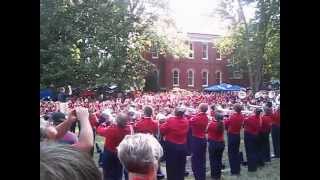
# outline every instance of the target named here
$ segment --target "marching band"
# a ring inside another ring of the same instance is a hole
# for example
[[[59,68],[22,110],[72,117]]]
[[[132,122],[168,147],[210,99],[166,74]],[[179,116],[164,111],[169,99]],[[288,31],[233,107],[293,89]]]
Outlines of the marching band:
[[[204,99],[196,99],[193,101],[188,101],[189,97],[176,93],[166,97],[161,97],[161,101],[165,102],[165,107],[161,107],[160,103],[156,101],[152,101],[152,96],[146,96],[139,100],[135,100],[126,106],[122,107],[118,99],[115,103],[116,108],[121,112],[126,112],[126,114],[121,113],[117,115],[114,109],[109,102],[103,102],[101,106],[103,110],[96,114],[99,120],[95,120],[96,124],[97,134],[105,137],[105,143],[102,164],[105,179],[111,178],[116,179],[121,179],[123,175],[123,169],[116,155],[116,148],[124,137],[125,135],[135,133],[148,133],[154,135],[158,140],[162,142],[166,167],[166,175],[168,180],[181,180],[185,178],[186,157],[191,155],[191,164],[193,175],[196,180],[206,180],[206,154],[208,151],[209,156],[211,175],[212,179],[220,179],[222,168],[222,157],[225,147],[225,134],[227,138],[228,159],[230,167],[231,175],[240,175],[241,171],[241,159],[239,150],[241,139],[242,128],[243,130],[245,147],[248,170],[253,172],[266,163],[271,161],[271,157],[269,137],[271,133],[274,158],[280,158],[280,93],[276,97],[276,92],[272,91],[263,93],[259,92],[255,93],[253,101],[242,101],[248,96],[246,92],[240,91],[237,96],[238,98],[232,103],[221,105],[218,101],[214,104],[204,103],[199,103],[196,110],[194,101],[200,102]],[[64,112],[67,109],[64,104],[57,107]],[[163,176],[159,165],[158,174],[158,179]],[[188,99],[173,103],[174,99],[182,98]],[[255,102],[262,98],[268,101],[260,101],[260,104]],[[173,113],[170,112],[174,109]]]

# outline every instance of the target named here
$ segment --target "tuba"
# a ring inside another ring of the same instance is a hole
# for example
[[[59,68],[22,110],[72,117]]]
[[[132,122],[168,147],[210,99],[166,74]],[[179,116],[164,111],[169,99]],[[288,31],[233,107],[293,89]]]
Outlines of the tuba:
[[[255,98],[258,99],[262,96],[262,93],[260,92],[256,92],[255,94]]]
[[[280,105],[280,93],[276,98],[275,102],[276,102],[277,105]]]
[[[247,95],[246,92],[242,91],[239,91],[238,96],[241,100],[242,99],[246,98]]]
[[[272,99],[275,97],[275,92],[273,91],[269,91],[268,96],[271,100]]]

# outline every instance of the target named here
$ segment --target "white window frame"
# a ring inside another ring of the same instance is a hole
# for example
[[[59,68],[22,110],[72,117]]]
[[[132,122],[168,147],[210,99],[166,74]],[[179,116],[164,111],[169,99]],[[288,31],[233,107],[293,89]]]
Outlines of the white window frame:
[[[202,70],[201,75],[201,79],[202,87],[208,87],[209,77],[209,71],[207,70]],[[206,73],[206,84],[203,84],[203,76],[204,78],[203,74]]]
[[[220,73],[219,84],[223,83],[222,82],[222,72],[220,71],[216,71],[215,74],[215,83],[217,79],[217,73],[219,72]]]
[[[193,69],[188,69],[187,72],[187,86],[190,87],[194,87],[194,85],[195,73]],[[192,72],[192,84],[189,84],[189,72]]]
[[[221,52],[219,52],[219,57],[216,57],[216,60],[221,61],[222,60],[221,56]],[[216,49],[216,52],[220,51],[217,49]],[[216,54],[217,54],[218,53],[216,53]]]
[[[208,43],[202,43],[202,55],[202,59],[207,60],[208,60]],[[203,47],[206,46],[206,56],[204,59],[203,55],[204,51],[203,53],[204,48]]]
[[[192,41],[189,41],[189,49],[191,51],[192,57],[189,56],[191,54],[188,54],[188,60],[189,59],[194,59],[194,46]],[[190,48],[191,46],[192,48],[191,50]]]
[[[158,59],[159,57],[158,48],[154,46],[156,46],[158,45],[154,42],[152,42],[151,53],[152,58],[154,59]],[[155,51],[156,52],[153,51],[154,49]]]
[[[179,86],[180,82],[180,70],[176,68],[172,69],[172,85],[175,87]],[[178,83],[176,84],[174,84],[174,72],[177,71],[178,73],[178,75],[177,80],[178,78]]]

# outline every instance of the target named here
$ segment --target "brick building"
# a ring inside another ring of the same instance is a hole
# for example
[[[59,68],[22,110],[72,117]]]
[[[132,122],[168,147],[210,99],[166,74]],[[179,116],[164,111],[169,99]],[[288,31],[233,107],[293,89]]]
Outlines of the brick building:
[[[200,91],[204,88],[210,85],[222,83],[229,83],[241,85],[246,87],[248,84],[247,78],[239,71],[230,71],[228,64],[229,59],[220,56],[214,44],[215,40],[220,36],[208,34],[188,33],[187,36],[189,40],[189,45],[191,52],[187,58],[175,58],[172,56],[168,56],[164,57],[159,55],[155,50],[145,54],[146,58],[156,66],[156,70],[154,74],[158,88],[168,90],[176,87],[184,89]]]

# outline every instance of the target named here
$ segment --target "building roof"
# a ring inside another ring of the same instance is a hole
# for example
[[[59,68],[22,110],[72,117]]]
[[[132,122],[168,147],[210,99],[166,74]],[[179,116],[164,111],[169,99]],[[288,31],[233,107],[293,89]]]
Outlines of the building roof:
[[[223,37],[221,35],[213,34],[208,34],[198,33],[194,33],[188,32],[187,35],[187,37],[189,37],[191,41],[209,42],[213,42],[218,39]]]

